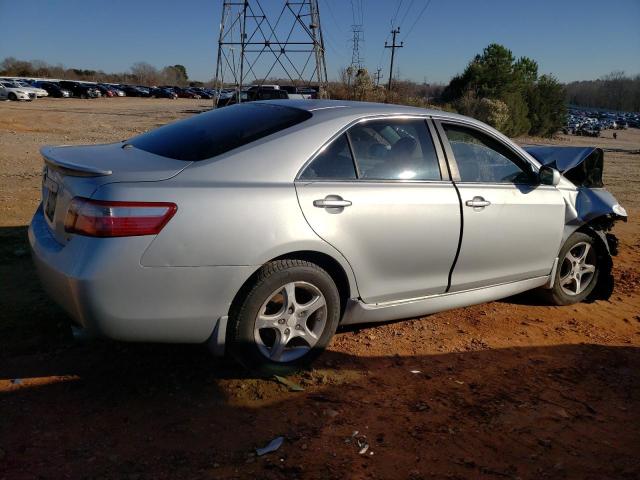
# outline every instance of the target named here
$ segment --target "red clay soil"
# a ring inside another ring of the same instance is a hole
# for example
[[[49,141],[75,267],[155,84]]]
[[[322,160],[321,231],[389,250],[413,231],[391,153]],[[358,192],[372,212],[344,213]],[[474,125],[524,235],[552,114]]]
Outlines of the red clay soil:
[[[200,347],[127,345],[106,342],[81,345],[62,345],[55,350],[5,357],[0,368],[0,479],[74,478],[179,479],[285,478],[318,479],[523,478],[640,479],[640,286],[638,229],[635,223],[621,226],[622,252],[616,263],[616,289],[611,300],[566,307],[539,306],[536,296],[526,295],[413,320],[342,332],[311,371],[290,377],[306,389],[297,393],[272,380],[252,378],[233,365],[213,359]],[[278,451],[258,458],[253,451],[279,435],[286,439]],[[368,451],[358,454],[366,442]]]
[[[164,118],[163,108],[184,109],[187,103],[115,101],[100,103],[39,101],[28,105],[0,105],[7,112],[0,129],[0,178],[0,479],[155,479],[640,479],[640,221],[640,156],[632,153],[606,153],[605,182],[630,212],[630,222],[616,226],[621,252],[614,262],[615,291],[610,299],[566,307],[548,307],[531,294],[411,320],[340,332],[312,370],[289,378],[305,389],[295,393],[273,379],[255,379],[231,363],[211,358],[202,346],[129,345],[107,342],[76,344],[69,339],[69,319],[46,298],[37,281],[26,247],[26,223],[38,200],[39,166],[37,144],[105,140],[113,129],[123,138],[143,120],[146,125]],[[639,150],[640,131],[623,131],[617,139],[586,139]],[[281,436],[285,439],[278,451],[257,458],[254,450]],[[583,140],[561,137],[555,141],[566,144]],[[47,134],[27,129],[36,124]]]

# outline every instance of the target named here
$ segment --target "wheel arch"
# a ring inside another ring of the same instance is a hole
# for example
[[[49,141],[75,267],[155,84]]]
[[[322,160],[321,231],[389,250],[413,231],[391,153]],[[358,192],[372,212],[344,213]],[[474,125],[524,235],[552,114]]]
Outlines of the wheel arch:
[[[574,225],[572,229],[565,231],[565,236],[561,248],[562,248],[571,235],[577,232],[583,233],[593,238],[597,248],[599,267],[600,269],[597,286],[589,296],[589,300],[608,300],[613,292],[614,286],[614,280],[612,272],[613,268],[613,263],[612,256],[617,255],[618,241],[614,234],[608,233],[611,229],[616,221],[620,219],[608,214],[604,214],[589,221],[581,225]]]
[[[253,282],[258,274],[263,265],[273,261],[288,259],[303,260],[313,263],[324,269],[331,277],[335,283],[339,293],[341,306],[341,313],[343,313],[349,299],[358,296],[355,278],[351,272],[338,260],[332,256],[326,253],[314,250],[300,250],[289,252],[270,259],[265,262],[254,270],[252,274],[246,279],[240,288],[236,293],[229,308],[229,315]]]

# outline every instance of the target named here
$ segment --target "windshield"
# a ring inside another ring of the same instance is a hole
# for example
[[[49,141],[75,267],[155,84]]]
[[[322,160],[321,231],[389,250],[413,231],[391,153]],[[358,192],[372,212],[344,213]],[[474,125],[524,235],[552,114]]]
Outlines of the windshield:
[[[133,138],[126,142],[144,151],[179,160],[197,161],[207,159],[229,151],[300,123],[311,117],[311,112],[285,106],[250,103],[231,106],[213,110],[165,126]]]

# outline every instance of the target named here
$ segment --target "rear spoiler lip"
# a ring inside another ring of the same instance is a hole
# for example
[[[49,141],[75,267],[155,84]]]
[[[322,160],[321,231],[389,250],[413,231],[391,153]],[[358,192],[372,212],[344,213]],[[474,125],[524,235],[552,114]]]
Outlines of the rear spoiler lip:
[[[43,147],[40,151],[44,159],[46,166],[69,176],[86,177],[108,176],[112,175],[113,171],[79,164],[54,158],[47,152],[52,149],[50,147]]]

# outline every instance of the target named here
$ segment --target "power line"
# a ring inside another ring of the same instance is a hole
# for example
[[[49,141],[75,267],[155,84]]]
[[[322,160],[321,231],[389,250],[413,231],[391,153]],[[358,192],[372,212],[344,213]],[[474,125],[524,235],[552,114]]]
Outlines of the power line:
[[[334,53],[343,59],[345,59],[344,53],[342,52],[342,48],[336,48],[336,44],[333,37],[327,34],[325,30],[325,36],[328,42],[329,46]],[[339,32],[343,30],[343,29],[339,24],[334,13],[329,0],[324,0],[324,4],[326,5],[334,24]]]
[[[403,2],[403,0],[399,0],[399,2],[395,13],[393,17],[392,16],[391,25],[392,29],[394,28],[395,22],[397,18],[399,12]]]
[[[403,42],[408,37],[424,13],[431,3],[431,0],[428,0],[424,7],[420,12],[416,18],[416,19],[405,36],[404,35]]]
[[[402,19],[398,25],[398,27],[402,27],[406,18],[408,14],[411,10],[415,0],[411,0],[411,1]]]
[[[334,13],[329,0],[325,0],[324,3],[326,4],[332,18],[338,30],[342,30],[342,28],[340,26]]]

